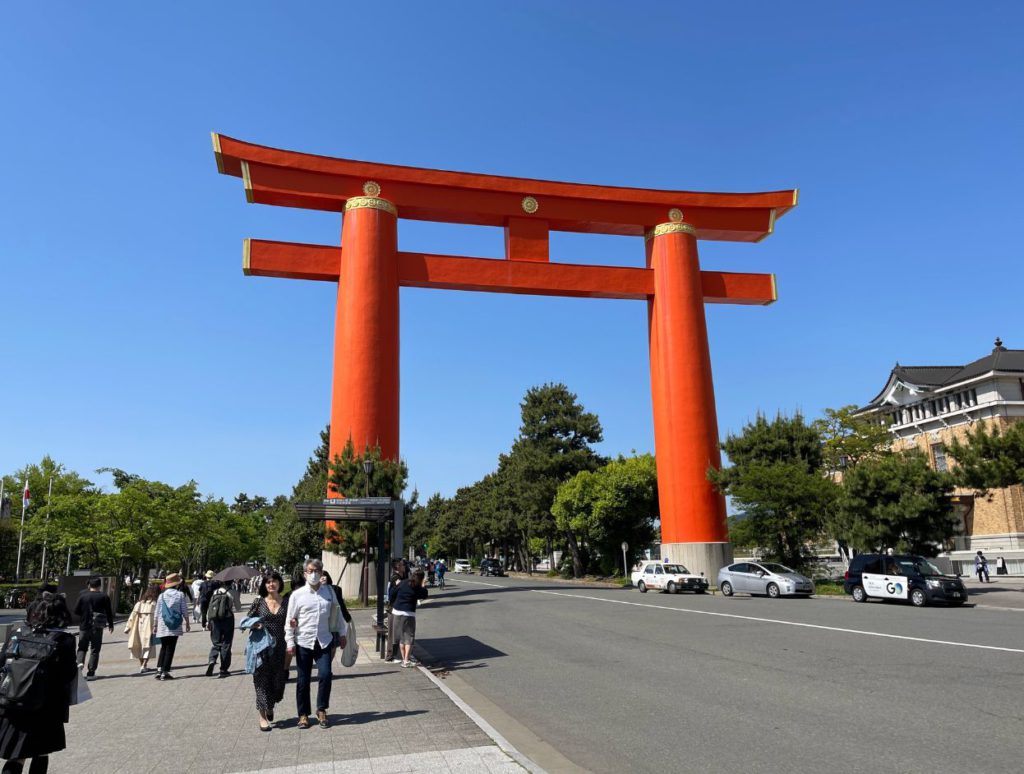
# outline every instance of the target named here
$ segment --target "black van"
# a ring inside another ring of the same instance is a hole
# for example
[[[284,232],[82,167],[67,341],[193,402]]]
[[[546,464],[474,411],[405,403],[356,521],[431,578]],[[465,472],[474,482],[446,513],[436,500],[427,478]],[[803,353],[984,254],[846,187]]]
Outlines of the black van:
[[[941,602],[953,605],[962,605],[967,599],[967,592],[959,576],[945,575],[923,556],[906,555],[859,554],[854,558],[845,574],[844,591],[852,596],[855,602],[865,602],[869,598],[909,600],[913,605],[920,607],[933,602]]]

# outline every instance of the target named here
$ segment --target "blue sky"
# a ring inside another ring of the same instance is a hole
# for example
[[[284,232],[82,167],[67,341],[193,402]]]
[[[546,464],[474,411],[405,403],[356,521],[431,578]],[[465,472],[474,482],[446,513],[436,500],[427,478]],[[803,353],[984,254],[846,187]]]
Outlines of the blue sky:
[[[210,130],[258,143],[342,157],[420,166],[613,185],[719,191],[801,190],[800,204],[761,245],[701,243],[704,268],[777,273],[780,301],[772,307],[712,306],[707,312],[721,431],[736,432],[759,411],[805,412],[871,399],[897,360],[905,364],[957,364],[985,355],[997,334],[1012,348],[1024,348],[1020,225],[1024,203],[1024,50],[1019,41],[1024,5],[1016,2],[714,3],[577,2],[347,3],[86,4],[6,3],[0,11],[0,355],[1,471],[7,473],[48,453],[82,474],[110,465],[176,484],[191,478],[215,496],[289,493],[328,418],[334,297],[331,285],[242,276],[243,237],[338,243],[340,215],[246,204],[240,181],[216,174]],[[531,384],[564,381],[604,423],[606,454],[653,450],[644,303],[626,301],[543,298],[407,289],[402,291],[402,452],[421,493],[451,492],[488,472],[518,432],[518,402]],[[500,229],[400,222],[400,249],[500,257]],[[552,260],[641,266],[641,239],[554,234]]]

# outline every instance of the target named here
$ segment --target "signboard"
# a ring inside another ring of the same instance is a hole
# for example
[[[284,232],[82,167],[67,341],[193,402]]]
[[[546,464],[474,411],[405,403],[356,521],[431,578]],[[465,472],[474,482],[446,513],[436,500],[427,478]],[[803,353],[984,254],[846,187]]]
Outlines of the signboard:
[[[369,521],[376,522],[393,520],[395,511],[395,501],[387,497],[371,497],[369,498],[327,499],[317,502],[296,503],[296,512],[299,520],[322,521],[349,521],[362,522]]]
[[[862,584],[865,591],[869,596],[876,597],[898,599],[908,599],[909,585],[907,580],[904,576],[896,574],[871,574],[864,572],[862,576]]]

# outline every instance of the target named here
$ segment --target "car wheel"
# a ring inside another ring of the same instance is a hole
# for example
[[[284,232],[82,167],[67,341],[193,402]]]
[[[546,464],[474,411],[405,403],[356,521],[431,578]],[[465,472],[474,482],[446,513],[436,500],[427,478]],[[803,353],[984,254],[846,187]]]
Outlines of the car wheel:
[[[927,603],[927,597],[923,590],[919,589],[913,589],[911,592],[910,597],[912,604],[917,607],[924,607]]]
[[[678,592],[677,586],[676,586],[675,582],[670,581],[666,587],[666,591],[671,594],[674,594]]]
[[[638,582],[637,587],[640,593],[646,593],[647,591],[647,587],[645,583],[642,580]]]
[[[866,602],[867,596],[862,586],[857,585],[853,587],[851,594],[854,601],[860,603]]]
[[[780,597],[780,590],[778,585],[774,583],[769,583],[766,589],[767,596],[774,599]]]
[[[730,582],[726,581],[720,585],[720,589],[723,595],[724,596],[728,597],[732,596],[734,592]]]

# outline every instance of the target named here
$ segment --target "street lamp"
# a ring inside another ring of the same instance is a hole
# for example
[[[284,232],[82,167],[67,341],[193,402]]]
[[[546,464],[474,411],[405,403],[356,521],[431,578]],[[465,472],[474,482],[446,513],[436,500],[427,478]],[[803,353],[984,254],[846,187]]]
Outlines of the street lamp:
[[[629,578],[629,573],[627,560],[628,542],[623,541],[620,546],[623,553],[624,571],[624,578]]]
[[[364,527],[364,556],[362,578],[362,597],[361,601],[363,605],[368,605],[369,558],[368,531],[368,527]],[[374,460],[367,454],[362,461],[362,465],[365,476],[365,496],[369,499],[369,484],[375,465]],[[378,597],[381,593],[381,589],[377,589]]]
[[[374,460],[368,456],[362,460],[362,465],[365,476],[365,496],[369,498],[369,482],[374,470],[375,464]]]

